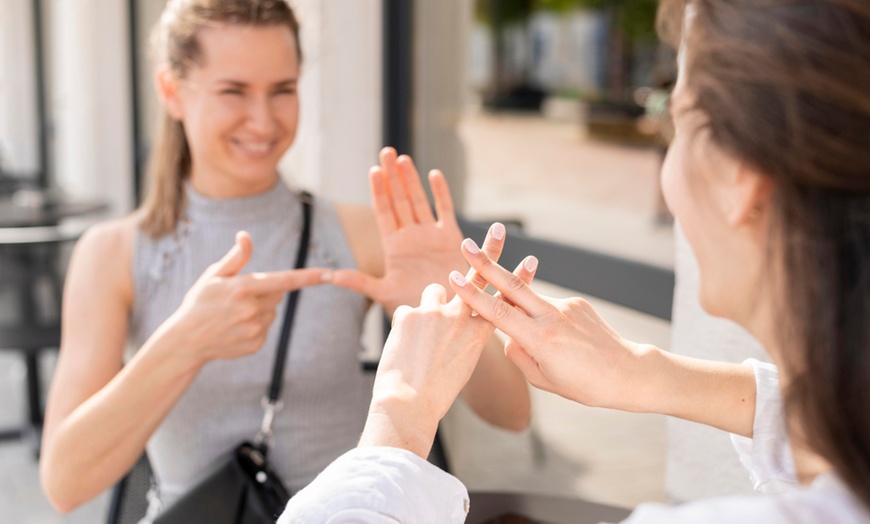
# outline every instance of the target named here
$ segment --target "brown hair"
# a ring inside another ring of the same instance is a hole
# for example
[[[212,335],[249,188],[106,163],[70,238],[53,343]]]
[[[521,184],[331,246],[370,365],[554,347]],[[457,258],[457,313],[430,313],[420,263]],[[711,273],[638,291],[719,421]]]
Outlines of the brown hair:
[[[696,108],[704,114],[713,140],[731,154],[760,170],[774,182],[772,262],[783,268],[784,281],[777,284],[778,304],[784,320],[779,336],[790,381],[784,394],[787,417],[799,426],[809,445],[831,463],[840,477],[870,509],[870,4],[865,0],[690,0],[686,2],[665,0],[660,10],[660,28],[673,38],[682,25],[681,9],[690,5],[694,16],[686,40],[689,52],[686,57],[687,84]]]
[[[302,58],[299,37],[299,24],[292,9],[285,0],[170,0],[152,34],[152,50],[159,67],[166,67],[178,78],[184,78],[191,67],[199,64],[202,58],[197,36],[200,28],[222,24],[261,26],[287,25],[294,36],[300,63]],[[189,176],[191,167],[191,156],[182,123],[163,113],[148,168],[149,190],[141,209],[144,215],[140,225],[144,232],[153,237],[158,237],[174,231],[182,214],[184,205],[184,180]]]

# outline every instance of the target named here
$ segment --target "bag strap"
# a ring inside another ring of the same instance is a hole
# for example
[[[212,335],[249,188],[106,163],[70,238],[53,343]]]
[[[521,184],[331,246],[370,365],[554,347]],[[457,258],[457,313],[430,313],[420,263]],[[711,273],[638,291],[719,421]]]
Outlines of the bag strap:
[[[263,408],[265,412],[260,431],[256,437],[255,444],[265,455],[272,440],[272,424],[276,413],[282,409],[284,403],[280,400],[283,384],[283,378],[289,344],[297,305],[300,293],[298,288],[287,295],[283,322],[277,347],[271,382],[267,394],[263,399]],[[309,192],[301,192],[300,197],[303,214],[303,227],[295,263],[295,269],[301,269],[305,267],[309,249],[311,230],[311,221],[313,197]]]

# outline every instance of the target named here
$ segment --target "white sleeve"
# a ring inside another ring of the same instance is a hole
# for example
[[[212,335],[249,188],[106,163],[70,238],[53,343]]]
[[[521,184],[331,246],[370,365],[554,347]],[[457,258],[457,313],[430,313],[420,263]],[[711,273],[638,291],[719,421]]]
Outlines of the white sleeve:
[[[307,524],[376,523],[464,523],[469,507],[469,498],[465,486],[456,478],[408,451],[389,447],[365,447],[351,450],[334,461],[310,484],[291,499],[277,524],[303,523]]]
[[[748,472],[756,490],[765,493],[779,492],[797,483],[796,475],[792,452],[786,429],[777,368],[772,364],[764,363],[751,358],[743,362],[754,369],[757,390],[755,415],[753,425],[753,435],[752,439],[734,434],[730,435],[732,442],[741,462]]]

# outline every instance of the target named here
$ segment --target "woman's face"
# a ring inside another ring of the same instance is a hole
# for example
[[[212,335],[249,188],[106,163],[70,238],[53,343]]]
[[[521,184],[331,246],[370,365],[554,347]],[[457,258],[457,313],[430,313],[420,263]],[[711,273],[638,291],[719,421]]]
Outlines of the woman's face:
[[[731,319],[748,327],[757,295],[759,280],[763,266],[766,230],[758,219],[746,219],[747,214],[741,210],[750,205],[748,198],[754,198],[757,182],[754,176],[747,173],[744,165],[717,145],[712,138],[703,112],[693,109],[692,95],[686,72],[682,66],[671,102],[675,133],[662,169],[661,185],[666,202],[678,221],[698,261],[700,274],[699,295],[701,305],[710,314]]]
[[[175,101],[166,104],[170,114],[183,122],[192,157],[191,182],[197,190],[209,196],[221,198],[254,194],[267,190],[277,181],[276,165],[296,137],[299,113],[297,89],[300,68],[294,35],[287,26],[254,27],[237,25],[223,25],[200,30],[197,36],[201,52],[200,64],[191,65],[185,79],[176,82]]]

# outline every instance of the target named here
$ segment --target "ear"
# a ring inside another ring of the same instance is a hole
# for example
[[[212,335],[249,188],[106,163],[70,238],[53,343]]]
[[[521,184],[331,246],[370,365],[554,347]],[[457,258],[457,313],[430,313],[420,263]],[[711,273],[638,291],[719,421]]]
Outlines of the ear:
[[[737,169],[730,192],[731,201],[727,215],[728,223],[734,226],[741,226],[755,223],[769,212],[773,189],[773,183],[770,178],[751,166],[741,162]]]
[[[183,104],[180,97],[180,87],[178,78],[168,67],[162,67],[157,70],[155,80],[159,97],[166,111],[173,120],[183,120],[184,113],[183,108]]]

